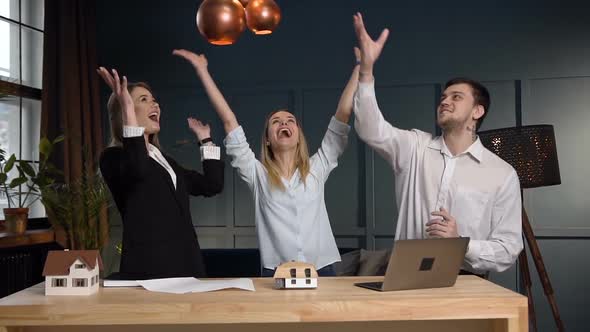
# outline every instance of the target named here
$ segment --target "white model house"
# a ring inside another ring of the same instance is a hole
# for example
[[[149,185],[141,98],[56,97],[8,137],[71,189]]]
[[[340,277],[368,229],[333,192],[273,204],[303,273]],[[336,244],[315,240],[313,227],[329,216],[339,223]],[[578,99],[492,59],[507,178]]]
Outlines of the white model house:
[[[101,258],[98,250],[66,250],[60,251],[49,251],[44,267],[43,274],[45,277],[45,295],[89,295],[97,292],[99,288],[99,272],[103,267]]]
[[[276,288],[281,289],[302,289],[317,288],[318,282],[318,275],[314,265],[301,262],[287,262],[289,263],[284,263],[277,267],[273,277],[275,281]]]

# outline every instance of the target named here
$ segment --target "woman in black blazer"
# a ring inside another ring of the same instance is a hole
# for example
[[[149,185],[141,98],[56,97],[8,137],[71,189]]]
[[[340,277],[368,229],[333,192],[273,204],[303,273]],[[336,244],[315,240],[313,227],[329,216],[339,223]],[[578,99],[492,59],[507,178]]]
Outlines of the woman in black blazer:
[[[111,125],[112,140],[110,145],[101,155],[100,170],[112,194],[123,221],[123,237],[120,276],[126,279],[142,279],[191,276],[196,277],[205,277],[205,269],[196,234],[193,227],[189,204],[189,195],[212,196],[221,192],[223,187],[224,163],[220,160],[220,149],[211,143],[209,126],[193,118],[188,119],[189,126],[201,143],[201,153],[203,161],[203,174],[183,168],[171,158],[160,153],[157,135],[160,129],[160,109],[148,85],[144,83],[127,84],[126,76],[120,79],[115,69],[110,73],[102,67],[97,71],[113,91],[108,103]]]

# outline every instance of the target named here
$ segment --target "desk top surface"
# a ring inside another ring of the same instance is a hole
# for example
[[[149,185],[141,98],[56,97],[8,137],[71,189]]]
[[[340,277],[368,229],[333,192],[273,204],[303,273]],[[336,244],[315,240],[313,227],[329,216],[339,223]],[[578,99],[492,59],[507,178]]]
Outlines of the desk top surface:
[[[89,296],[45,296],[43,282],[22,291],[0,299],[0,326],[143,324],[219,324],[242,323],[306,322],[442,319],[503,318],[515,317],[519,310],[526,310],[527,301],[526,297],[474,276],[459,276],[455,286],[443,288],[384,292],[379,292],[353,286],[356,282],[379,281],[383,277],[353,277],[319,278],[319,288],[312,290],[277,290],[273,288],[274,282],[272,278],[254,278],[255,292],[240,290],[227,290],[205,293],[173,294],[149,292],[141,288],[100,288],[99,293]]]

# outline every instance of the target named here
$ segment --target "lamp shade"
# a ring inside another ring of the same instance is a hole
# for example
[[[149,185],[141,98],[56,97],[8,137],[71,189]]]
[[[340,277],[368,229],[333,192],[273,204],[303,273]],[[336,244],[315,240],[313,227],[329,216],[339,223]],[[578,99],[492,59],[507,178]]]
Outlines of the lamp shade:
[[[204,0],[199,7],[196,17],[196,21],[199,32],[207,39],[209,43],[217,45],[229,45],[235,43],[238,38],[246,28],[246,21],[244,9],[241,3],[237,0]]]
[[[281,19],[281,12],[279,7],[274,0],[249,0],[245,10],[248,28],[256,34],[258,35],[263,34],[271,34],[278,25]]]
[[[479,132],[478,135],[483,145],[514,167],[519,177],[521,188],[532,188],[544,186],[556,185],[561,183],[555,139],[554,130],[552,125],[533,125],[498,129]]]

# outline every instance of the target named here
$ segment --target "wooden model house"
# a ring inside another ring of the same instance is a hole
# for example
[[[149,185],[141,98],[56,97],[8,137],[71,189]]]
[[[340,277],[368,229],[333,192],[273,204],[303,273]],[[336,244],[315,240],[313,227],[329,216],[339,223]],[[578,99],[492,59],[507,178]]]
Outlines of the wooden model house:
[[[98,250],[66,250],[60,251],[49,251],[45,264],[43,272],[43,276],[45,276],[45,283],[46,295],[89,295],[97,292],[99,287],[99,272],[103,267],[101,258]]]
[[[280,265],[276,270],[274,276],[276,289],[300,289],[317,288],[318,275],[314,265],[301,262],[288,262]]]

